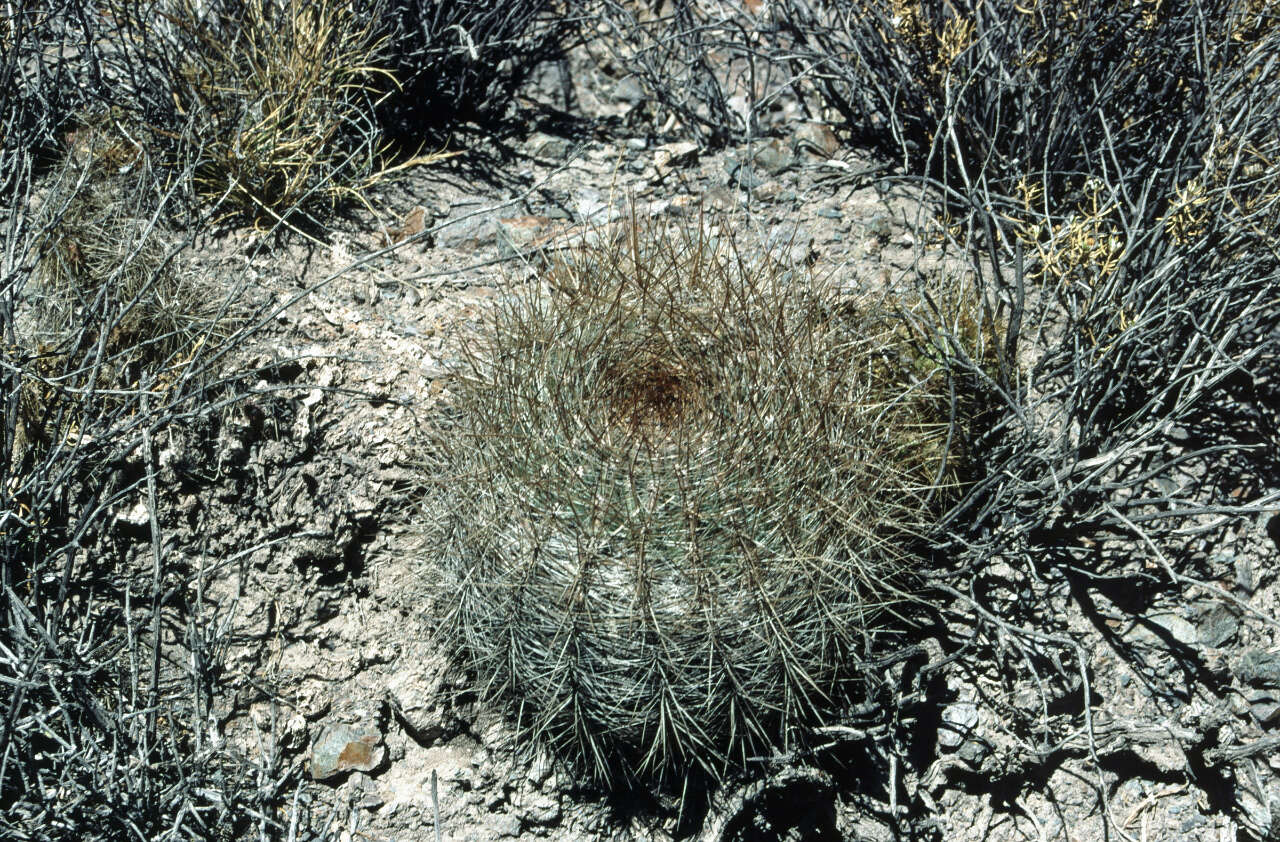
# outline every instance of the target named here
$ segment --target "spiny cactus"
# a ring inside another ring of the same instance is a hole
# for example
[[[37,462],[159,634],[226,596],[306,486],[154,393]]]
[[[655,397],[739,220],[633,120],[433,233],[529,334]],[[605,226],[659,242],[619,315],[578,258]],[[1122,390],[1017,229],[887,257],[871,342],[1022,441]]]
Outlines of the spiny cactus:
[[[794,748],[808,727],[828,721],[863,693],[860,665],[874,652],[918,561],[910,548],[955,480],[949,457],[944,386],[936,366],[912,351],[901,321],[869,296],[844,295],[800,272],[746,257],[702,233],[665,235],[632,226],[610,244],[586,249],[550,267],[539,287],[497,306],[453,389],[455,399],[439,443],[450,464],[438,503],[439,564],[452,602],[446,628],[486,691],[509,701],[537,740],[601,784],[678,783],[690,774],[720,778],[756,757]]]

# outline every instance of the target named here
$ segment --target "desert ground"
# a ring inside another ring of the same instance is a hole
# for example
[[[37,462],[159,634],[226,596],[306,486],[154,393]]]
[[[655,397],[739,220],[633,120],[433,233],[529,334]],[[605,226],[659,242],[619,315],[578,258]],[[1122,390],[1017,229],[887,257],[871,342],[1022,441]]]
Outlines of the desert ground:
[[[777,11],[755,4],[600,5],[601,13],[534,3],[529,14],[574,18],[574,32],[521,77],[495,116],[474,114],[380,165],[383,173],[314,210],[306,201],[344,176],[320,174],[289,208],[232,207],[234,178],[211,200],[204,152],[162,166],[121,110],[95,122],[72,115],[30,144],[5,142],[3,293],[5,348],[4,632],[0,634],[0,835],[22,839],[531,840],[1062,840],[1068,842],[1273,839],[1280,830],[1280,579],[1280,392],[1280,164],[1264,111],[1280,84],[1262,56],[1280,37],[1274,10],[1250,4],[1225,39],[1244,53],[1212,65],[1203,112],[1139,183],[1116,171],[1129,127],[1099,122],[1119,138],[1056,182],[1019,157],[1029,176],[937,170],[907,129],[860,132],[827,83],[836,71],[819,62],[785,84],[742,82],[745,57],[763,57]],[[829,699],[761,741],[769,751],[711,773],[676,757],[660,779],[610,785],[528,723],[550,702],[487,674],[459,631],[469,568],[442,542],[447,500],[485,497],[493,478],[453,470],[477,371],[486,372],[494,314],[555,284],[559,268],[635,229],[731,245],[732,263],[818,286],[835,301],[874,299],[941,349],[911,370],[952,389],[937,427],[961,468],[912,534],[876,539],[900,543],[886,618],[865,629],[866,653],[829,655],[856,665],[863,696]],[[920,72],[961,101],[959,67],[1002,36],[982,4],[822,4],[852,32],[870,8],[909,46],[921,15],[936,14],[938,47]],[[41,58],[42,23],[10,10],[4,20],[9,139],[31,123]],[[717,38],[706,59],[744,120],[689,105],[684,78],[652,58],[682,26]],[[1176,12],[1154,2],[1131,36],[1099,10],[1089,38],[1155,43],[1164,24],[1199,45]],[[160,249],[137,286],[125,286],[154,234]],[[477,22],[448,53],[487,48]],[[1061,24],[1076,3],[1030,4]],[[89,248],[117,242],[101,278]],[[937,157],[960,135],[937,119]],[[199,311],[171,329],[166,301]],[[59,53],[70,68],[92,49]],[[76,4],[49,4],[50,21]]]

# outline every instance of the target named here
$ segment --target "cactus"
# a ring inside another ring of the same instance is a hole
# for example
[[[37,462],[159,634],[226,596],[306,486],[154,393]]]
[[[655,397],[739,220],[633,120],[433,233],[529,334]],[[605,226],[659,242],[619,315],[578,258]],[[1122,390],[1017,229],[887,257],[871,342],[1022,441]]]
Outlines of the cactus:
[[[746,767],[749,758],[794,749],[809,730],[865,696],[860,669],[910,588],[914,544],[956,476],[948,458],[947,409],[937,365],[923,365],[885,301],[838,292],[802,271],[752,259],[702,233],[662,234],[632,224],[622,236],[554,263],[534,290],[497,305],[453,388],[449,422],[438,443],[447,461],[435,522],[439,569],[451,600],[446,632],[489,696],[506,700],[536,741],[605,787],[679,783],[692,774],[717,779]]]

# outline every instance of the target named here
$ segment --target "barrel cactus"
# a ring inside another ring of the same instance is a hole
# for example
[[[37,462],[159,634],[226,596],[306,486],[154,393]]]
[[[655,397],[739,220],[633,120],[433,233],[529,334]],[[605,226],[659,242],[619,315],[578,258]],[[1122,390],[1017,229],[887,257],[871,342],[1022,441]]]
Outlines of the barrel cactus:
[[[912,547],[953,480],[942,378],[880,297],[838,291],[799,269],[748,257],[702,232],[666,234],[634,224],[611,241],[578,251],[549,267],[534,287],[497,305],[456,381],[440,445],[448,462],[436,519],[439,570],[448,594],[447,634],[490,697],[504,699],[537,742],[605,786],[680,782],[695,774],[717,779],[746,766],[751,758],[793,749],[806,732],[864,697],[860,667],[873,654],[916,565]]]

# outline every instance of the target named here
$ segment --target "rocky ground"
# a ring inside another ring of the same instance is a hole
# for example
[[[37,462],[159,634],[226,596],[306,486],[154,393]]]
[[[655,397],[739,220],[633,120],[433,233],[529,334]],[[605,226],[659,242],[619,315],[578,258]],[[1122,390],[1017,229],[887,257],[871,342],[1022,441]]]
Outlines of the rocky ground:
[[[252,297],[273,316],[243,356],[261,375],[250,398],[229,408],[208,438],[162,442],[164,542],[188,563],[227,657],[207,736],[260,769],[259,786],[278,788],[289,808],[270,818],[289,839],[662,839],[691,835],[705,839],[1230,840],[1271,826],[1280,769],[1280,656],[1277,652],[1276,518],[1237,523],[1202,548],[1213,589],[1187,584],[1178,602],[1134,599],[1131,582],[1164,575],[1158,556],[1141,547],[1108,548],[1099,578],[994,568],[973,586],[1010,611],[999,620],[1028,634],[1006,633],[959,598],[903,680],[919,688],[910,713],[888,740],[889,767],[867,769],[858,736],[834,733],[831,754],[718,793],[704,822],[690,823],[661,802],[610,798],[579,788],[550,760],[521,753],[511,724],[476,700],[469,677],[452,667],[435,633],[446,606],[433,586],[418,504],[426,457],[421,446],[476,318],[489,303],[538,273],[542,260],[630,212],[677,226],[721,226],[742,244],[856,286],[942,266],[912,234],[922,212],[910,195],[884,191],[870,156],[841,146],[827,126],[783,112],[769,140],[713,152],[640,134],[531,131],[507,144],[480,148],[386,186],[373,205],[322,238],[300,233],[267,244],[251,232],[219,232],[200,245],[199,258],[210,270],[250,279]],[[636,93],[620,84],[588,86],[578,99],[602,117],[626,116]],[[126,525],[139,517],[139,500],[124,500],[116,515]],[[143,558],[151,545],[140,521],[133,551]]]

